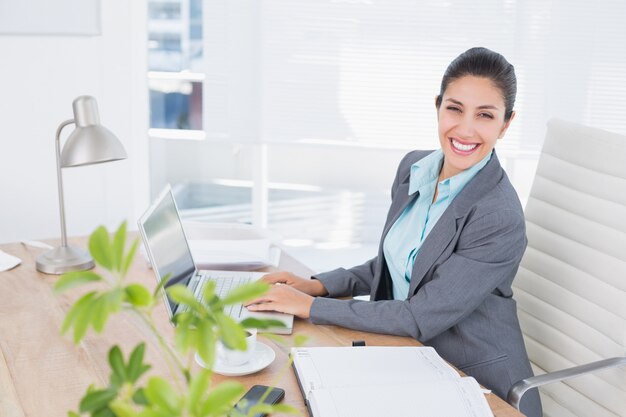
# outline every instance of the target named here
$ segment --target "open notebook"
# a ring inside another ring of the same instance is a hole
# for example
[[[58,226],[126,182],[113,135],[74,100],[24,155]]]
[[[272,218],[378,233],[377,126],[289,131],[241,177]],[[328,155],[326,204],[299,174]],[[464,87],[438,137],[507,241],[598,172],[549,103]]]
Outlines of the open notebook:
[[[438,355],[434,349],[429,347],[314,347],[310,348],[292,348],[293,366],[311,417],[378,417],[383,416],[406,417],[493,417],[485,396],[477,382],[472,377],[462,377]]]

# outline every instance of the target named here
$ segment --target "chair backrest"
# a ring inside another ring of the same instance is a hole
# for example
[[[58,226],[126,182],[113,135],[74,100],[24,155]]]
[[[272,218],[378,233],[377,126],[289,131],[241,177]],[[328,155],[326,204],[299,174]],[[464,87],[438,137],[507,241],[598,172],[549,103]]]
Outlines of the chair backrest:
[[[607,358],[626,355],[626,136],[559,120],[551,120],[548,124],[547,134],[525,212],[529,244],[514,283],[514,296],[518,304],[518,312],[529,356],[536,375]],[[540,390],[545,416],[554,417],[605,417],[626,416],[626,369],[621,368],[571,379],[561,383],[549,384]]]

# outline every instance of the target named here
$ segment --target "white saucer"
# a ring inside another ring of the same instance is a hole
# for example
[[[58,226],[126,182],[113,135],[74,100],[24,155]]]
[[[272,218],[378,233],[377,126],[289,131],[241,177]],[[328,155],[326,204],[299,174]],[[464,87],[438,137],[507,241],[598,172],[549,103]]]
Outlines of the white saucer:
[[[232,366],[225,364],[218,358],[216,360],[212,372],[226,376],[239,376],[251,374],[260,371],[272,363],[276,356],[274,350],[269,346],[263,343],[257,341],[253,358],[248,362],[242,365],[236,366]],[[198,364],[204,368],[209,369],[205,364],[197,353],[195,355],[195,359]]]

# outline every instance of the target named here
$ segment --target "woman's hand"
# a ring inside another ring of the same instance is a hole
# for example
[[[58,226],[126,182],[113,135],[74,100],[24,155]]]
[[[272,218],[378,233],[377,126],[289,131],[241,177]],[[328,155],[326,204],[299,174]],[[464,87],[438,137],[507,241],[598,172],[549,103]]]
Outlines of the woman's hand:
[[[302,318],[308,318],[310,315],[310,310],[315,296],[324,296],[328,294],[326,289],[321,282],[315,279],[306,279],[289,272],[283,271],[270,273],[262,277],[261,280],[271,284],[270,290],[261,297],[248,302],[245,306],[251,311],[276,311],[295,315]]]
[[[273,284],[267,293],[260,297],[247,303],[246,306],[249,311],[263,312],[264,311],[276,311],[291,314],[303,318],[309,318],[310,312],[314,299],[311,295],[306,294],[289,285],[284,285],[280,282]]]
[[[284,271],[278,271],[280,272],[269,273],[260,279],[270,284],[283,284],[289,286],[309,295],[316,296],[326,296],[328,293],[326,289],[320,281],[315,279],[304,279],[292,273]]]

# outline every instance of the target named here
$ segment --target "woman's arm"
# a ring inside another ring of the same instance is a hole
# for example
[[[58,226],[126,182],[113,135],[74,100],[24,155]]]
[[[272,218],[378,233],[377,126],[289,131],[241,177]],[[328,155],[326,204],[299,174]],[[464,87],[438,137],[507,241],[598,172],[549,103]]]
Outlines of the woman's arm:
[[[425,284],[408,300],[389,300],[370,302],[316,298],[312,304],[310,314],[312,321],[317,324],[333,324],[364,331],[409,336],[421,341],[426,341],[450,328],[472,313],[498,286],[512,280],[517,270],[526,245],[524,220],[521,214],[513,210],[502,210],[486,214],[466,225],[451,256],[437,267],[430,281]]]
[[[265,275],[260,279],[270,284],[284,284],[306,294],[314,296],[324,296],[328,295],[328,292],[322,283],[318,280],[308,279],[300,277],[290,272],[284,271],[279,271],[277,272],[273,272]]]
[[[334,297],[344,295],[356,294],[368,288],[373,274],[373,268],[376,262],[376,257],[362,265],[347,270],[342,268],[315,276],[311,279],[306,279],[284,271],[267,274],[261,279],[273,285],[269,291],[261,297],[250,301],[245,304],[250,311],[277,311],[292,314],[302,318],[309,318],[312,305],[315,297],[329,295]]]
[[[327,272],[314,275],[312,278],[322,283],[330,297],[337,297],[369,294],[371,289],[371,283],[375,274],[375,269],[377,266],[378,256],[361,265],[348,269],[340,268]]]
[[[349,269],[339,268],[335,270],[315,275],[312,277],[322,282],[331,297],[362,295],[370,294],[372,282],[376,273],[377,268],[381,268],[378,256],[360,265]],[[391,189],[391,197],[393,202],[400,183],[407,180],[410,173],[410,167],[414,163],[433,151],[412,151],[405,155],[398,166]],[[387,222],[391,221],[388,217]]]
[[[348,269],[340,268],[327,272],[314,275],[311,280],[298,277],[286,272],[282,272],[269,275],[263,278],[268,282],[285,284],[308,295],[338,297],[370,294],[372,282],[380,265],[378,263],[380,258],[376,257],[361,265]],[[264,297],[250,302],[247,307],[252,311],[277,311],[293,313],[301,317],[309,317],[310,309],[303,309],[301,305],[310,306],[313,302],[313,298],[298,297],[284,289],[277,290],[271,289]],[[398,167],[391,189],[392,203],[396,194],[399,184],[408,178],[410,166],[417,160],[433,151],[413,151],[404,156]],[[323,289],[321,293],[319,283]]]

